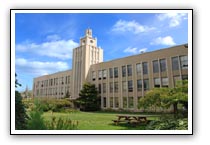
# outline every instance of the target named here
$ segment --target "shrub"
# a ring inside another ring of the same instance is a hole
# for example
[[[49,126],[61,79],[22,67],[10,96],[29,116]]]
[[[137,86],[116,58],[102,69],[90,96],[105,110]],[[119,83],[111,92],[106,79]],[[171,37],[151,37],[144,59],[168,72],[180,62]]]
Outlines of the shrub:
[[[183,119],[179,119],[166,118],[159,120],[154,120],[149,123],[146,128],[148,130],[187,130],[188,128],[188,122],[187,118]]]
[[[43,130],[47,129],[44,123],[44,120],[42,116],[43,113],[41,105],[38,100],[35,100],[34,105],[32,109],[29,113],[29,117],[27,125],[27,129],[30,130]]]
[[[78,121],[73,121],[67,118],[65,119],[61,118],[51,117],[53,118],[49,121],[45,123],[47,127],[47,129],[52,130],[70,130],[77,129],[78,123]]]

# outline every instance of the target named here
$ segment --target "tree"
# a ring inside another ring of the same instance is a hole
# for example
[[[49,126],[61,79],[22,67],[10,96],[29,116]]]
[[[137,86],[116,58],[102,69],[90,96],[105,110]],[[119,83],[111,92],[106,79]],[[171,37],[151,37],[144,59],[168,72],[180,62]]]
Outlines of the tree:
[[[28,116],[27,116],[24,104],[23,105],[21,94],[17,91],[15,91],[15,129],[20,130],[26,129]],[[15,87],[21,86],[21,84],[19,84],[17,79],[15,79]],[[17,77],[17,74],[15,74],[15,77]]]
[[[154,108],[158,107],[169,108],[172,104],[173,106],[173,111],[175,114],[178,113],[178,104],[182,104],[185,108],[187,111],[188,105],[188,81],[186,80],[182,81],[177,82],[177,84],[175,88],[155,88],[147,92],[147,93],[144,98],[140,100],[140,103],[139,108],[142,107],[145,109],[146,108],[152,107]]]
[[[80,98],[79,97],[76,101],[80,106],[81,110],[88,111],[96,111],[100,109],[100,98],[98,97],[98,93],[97,89],[94,84],[86,83],[83,86],[83,87],[79,94]]]

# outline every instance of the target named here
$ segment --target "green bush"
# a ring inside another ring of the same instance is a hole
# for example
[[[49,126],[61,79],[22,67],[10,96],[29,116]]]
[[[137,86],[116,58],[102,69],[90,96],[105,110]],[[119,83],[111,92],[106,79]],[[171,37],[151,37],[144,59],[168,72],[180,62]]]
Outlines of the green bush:
[[[148,130],[187,130],[188,128],[188,122],[187,118],[181,119],[165,118],[164,119],[158,120],[154,120],[149,123],[146,128]]]
[[[51,117],[53,118],[49,121],[45,123],[47,127],[47,129],[52,130],[70,130],[77,129],[78,123],[78,121],[73,121],[69,119],[65,119],[61,118]]]
[[[29,113],[29,117],[27,125],[27,129],[30,130],[43,130],[47,129],[45,125],[44,120],[42,116],[43,113],[41,104],[40,104],[38,100],[35,100],[34,105],[32,109]]]

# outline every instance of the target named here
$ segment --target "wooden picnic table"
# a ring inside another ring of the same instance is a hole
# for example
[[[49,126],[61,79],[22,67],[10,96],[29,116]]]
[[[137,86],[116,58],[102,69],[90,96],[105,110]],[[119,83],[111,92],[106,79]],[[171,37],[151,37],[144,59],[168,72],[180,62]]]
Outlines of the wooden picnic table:
[[[132,114],[134,115],[128,114],[129,115],[125,114],[119,114],[121,115],[117,115],[117,120],[111,120],[117,125],[121,122],[125,122],[131,124],[136,123],[134,124],[147,123],[148,121],[148,117],[156,116],[154,115],[138,115]]]

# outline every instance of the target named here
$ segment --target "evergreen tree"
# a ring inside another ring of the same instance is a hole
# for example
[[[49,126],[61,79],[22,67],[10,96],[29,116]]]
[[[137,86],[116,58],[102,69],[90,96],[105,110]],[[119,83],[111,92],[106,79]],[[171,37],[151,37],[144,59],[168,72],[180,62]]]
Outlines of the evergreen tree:
[[[23,130],[26,129],[28,116],[27,116],[24,104],[23,105],[21,94],[17,91],[15,91],[15,129],[19,130]],[[21,84],[19,84],[17,78],[15,81],[15,87],[21,86]],[[17,74],[14,75],[17,77]]]
[[[81,110],[88,111],[96,111],[100,109],[100,98],[98,97],[98,93],[97,89],[94,84],[86,83],[83,86],[83,87],[79,94],[80,98],[79,97],[76,101],[80,106]]]

